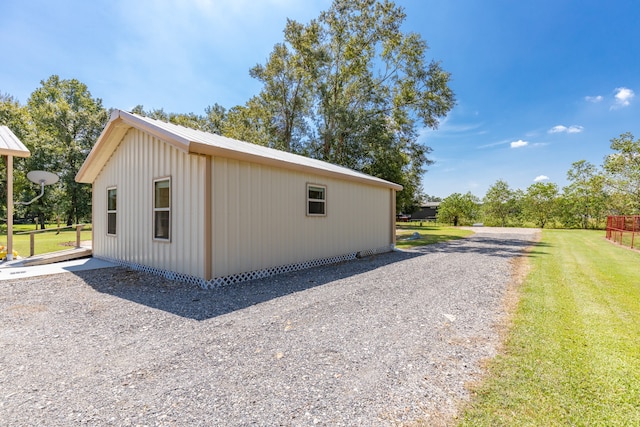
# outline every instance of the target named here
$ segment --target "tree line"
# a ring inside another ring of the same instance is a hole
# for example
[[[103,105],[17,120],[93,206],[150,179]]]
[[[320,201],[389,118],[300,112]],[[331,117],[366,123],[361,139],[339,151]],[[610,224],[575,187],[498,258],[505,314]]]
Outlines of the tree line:
[[[136,106],[132,112],[181,125],[327,161],[403,185],[404,190],[397,194],[397,208],[406,211],[420,202],[422,176],[431,161],[428,156],[432,149],[417,139],[420,127],[436,128],[439,122],[455,105],[455,96],[449,86],[450,76],[437,61],[427,59],[428,44],[417,33],[403,32],[401,28],[406,16],[402,8],[387,0],[335,0],[329,8],[307,24],[287,19],[283,40],[275,45],[265,62],[250,69],[248,74],[262,83],[262,90],[243,104],[228,109],[215,102],[202,113],[166,113],[163,108],[146,110],[143,105]],[[26,170],[41,169],[58,172],[61,178],[60,185],[47,191],[42,199],[30,206],[16,208],[17,216],[38,216],[42,223],[52,215],[69,224],[91,219],[90,186],[76,183],[73,178],[108,120],[108,113],[99,98],[93,98],[87,87],[76,79],[64,80],[55,75],[43,81],[23,106],[9,94],[0,94],[0,124],[7,124],[32,152],[32,157],[17,165],[15,186],[18,199],[28,200],[37,189],[23,177]]]
[[[442,200],[438,212],[438,221],[458,225],[469,225],[479,221],[488,226],[524,226],[576,228],[604,228],[608,215],[640,215],[640,139],[636,139],[628,132],[610,140],[612,153],[606,156],[601,167],[596,166],[584,160],[574,162],[567,174],[568,185],[561,189],[554,182],[538,182],[531,185],[524,191],[520,189],[511,189],[506,181],[501,179],[490,186],[485,196],[481,199],[470,193],[463,194],[455,193]]]
[[[75,79],[64,80],[54,75],[45,80],[31,95],[25,105],[20,104],[12,95],[0,93],[0,124],[8,126],[30,151],[31,157],[24,159],[16,159],[14,173],[14,200],[23,202],[31,200],[40,192],[40,187],[25,179],[27,172],[33,170],[44,170],[57,173],[60,178],[59,183],[47,188],[42,198],[27,206],[15,205],[15,217],[37,220],[43,229],[46,221],[57,220],[68,225],[91,220],[91,185],[75,183],[75,176],[108,120],[108,112],[102,105],[101,100],[92,97],[86,85]],[[4,181],[0,189],[0,198],[3,203],[3,215],[6,219],[6,165],[3,161],[0,166],[0,173]]]

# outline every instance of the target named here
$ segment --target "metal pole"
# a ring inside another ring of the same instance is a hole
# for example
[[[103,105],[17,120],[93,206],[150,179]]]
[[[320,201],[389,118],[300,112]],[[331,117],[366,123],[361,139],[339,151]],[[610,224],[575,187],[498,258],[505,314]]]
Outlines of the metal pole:
[[[7,248],[6,261],[13,261],[13,155],[7,155],[7,217]]]

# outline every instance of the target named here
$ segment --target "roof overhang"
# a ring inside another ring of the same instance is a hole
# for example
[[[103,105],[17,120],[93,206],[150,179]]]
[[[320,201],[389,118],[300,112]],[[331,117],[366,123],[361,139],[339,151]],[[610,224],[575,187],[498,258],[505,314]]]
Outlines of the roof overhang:
[[[169,134],[151,126],[146,122],[137,118],[136,116],[119,110],[114,110],[111,114],[110,120],[105,127],[76,175],[75,180],[82,183],[93,183],[98,175],[129,129],[133,127],[143,130],[171,144],[184,151],[188,151],[189,141],[177,141],[174,135]]]
[[[285,169],[309,173],[393,189],[397,191],[402,190],[403,186],[371,176],[316,160],[259,146],[253,146],[257,150],[238,150],[228,143],[231,139],[225,138],[225,144],[212,144],[190,138],[191,130],[177,126],[162,123],[119,110],[114,110],[109,121],[76,176],[76,181],[84,183],[93,183],[102,169],[129,129],[134,128],[139,129],[165,142],[186,153],[220,157],[256,163]],[[238,144],[248,144],[241,141],[232,141]]]
[[[5,126],[0,126],[0,155],[8,155],[16,157],[30,157],[30,151],[26,147],[16,136],[9,127]]]
[[[246,153],[236,151],[228,148],[216,147],[192,141],[189,152],[192,153],[226,158],[241,161],[256,163],[268,166],[306,173],[312,173],[316,175],[362,183],[372,185],[391,188],[397,191],[401,191],[404,188],[400,185],[382,180],[372,180],[369,176],[362,174],[362,176],[346,175],[340,172],[320,168],[316,168],[298,163]]]

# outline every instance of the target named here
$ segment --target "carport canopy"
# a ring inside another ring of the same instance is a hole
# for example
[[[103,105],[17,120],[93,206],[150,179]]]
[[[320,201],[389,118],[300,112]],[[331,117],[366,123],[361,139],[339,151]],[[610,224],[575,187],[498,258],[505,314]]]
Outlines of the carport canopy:
[[[7,260],[13,260],[13,241],[12,237],[13,231],[13,157],[30,157],[30,152],[26,147],[7,126],[0,125],[0,155],[4,157],[6,156],[7,184]]]

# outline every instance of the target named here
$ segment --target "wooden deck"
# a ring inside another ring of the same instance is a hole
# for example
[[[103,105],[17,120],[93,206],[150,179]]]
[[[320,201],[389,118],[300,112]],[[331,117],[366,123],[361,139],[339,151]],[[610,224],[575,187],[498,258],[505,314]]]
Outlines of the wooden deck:
[[[42,265],[82,258],[92,256],[92,248],[80,247],[67,250],[58,251],[34,256],[23,259],[21,264],[24,266],[31,266]]]

